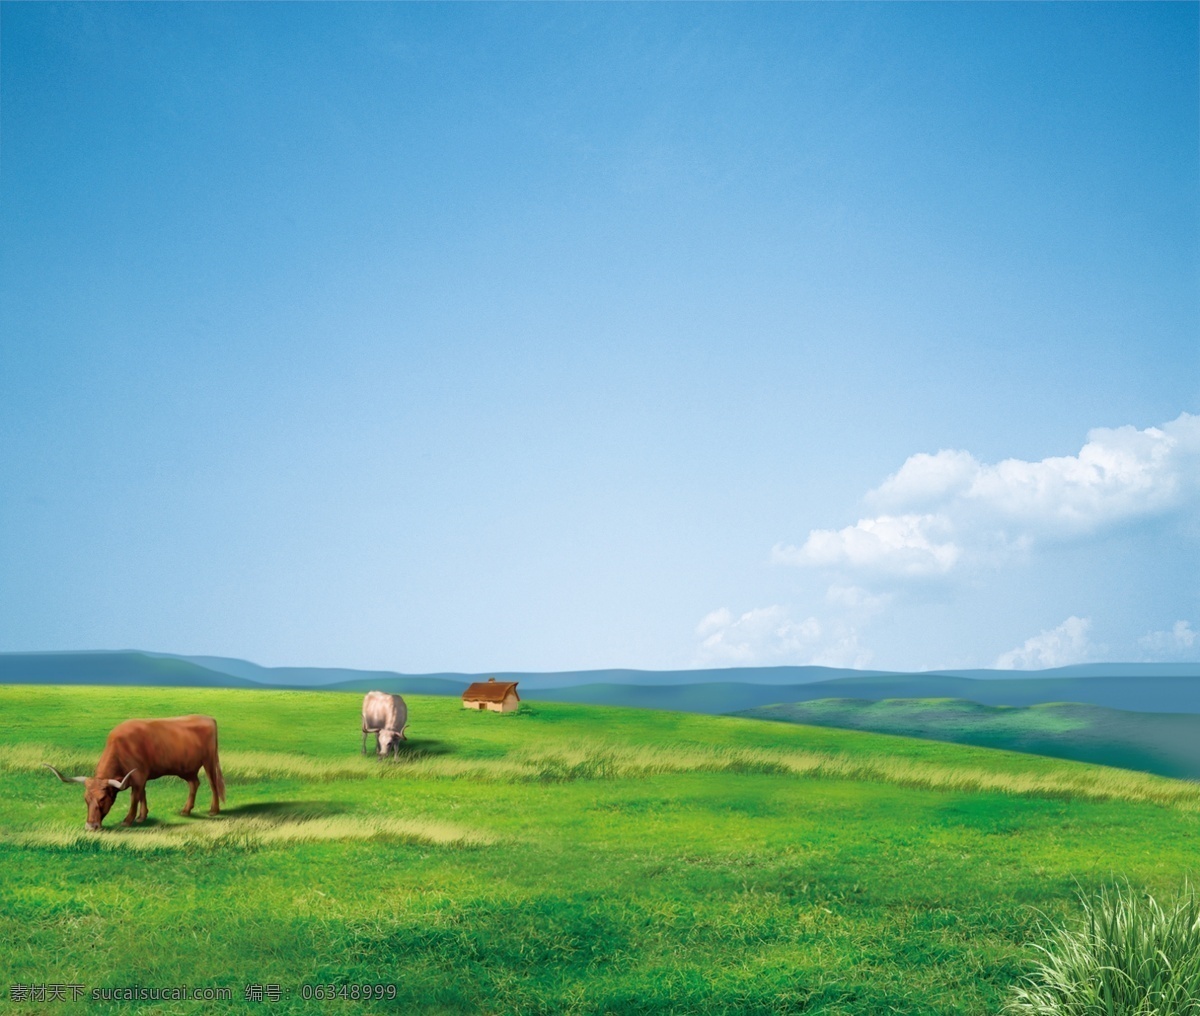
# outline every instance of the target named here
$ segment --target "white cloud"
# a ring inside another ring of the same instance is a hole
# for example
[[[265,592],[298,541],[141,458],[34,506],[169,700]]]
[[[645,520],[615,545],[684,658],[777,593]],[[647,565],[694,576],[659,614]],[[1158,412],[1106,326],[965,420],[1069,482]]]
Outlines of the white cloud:
[[[729,626],[733,621],[733,616],[727,608],[722,607],[711,612],[703,618],[696,628],[696,635],[704,638]]]
[[[900,469],[867,497],[885,509],[914,509],[957,504],[962,508],[973,506],[998,518],[1018,521],[1038,530],[1089,531],[1121,519],[1145,516],[1174,508],[1197,495],[1200,464],[1200,417],[1184,413],[1170,424],[1138,430],[1131,426],[1093,429],[1078,455],[1046,458],[1035,463],[1011,458],[994,465],[981,464],[965,451],[941,451],[934,455],[920,454],[910,457]]]
[[[736,617],[726,607],[712,611],[697,625],[696,634],[701,640],[697,657],[698,665],[744,665],[781,664],[856,667],[867,666],[872,655],[858,643],[857,633],[846,624],[824,625],[814,616],[797,621],[786,607],[774,605],[751,610]]]
[[[1138,642],[1149,660],[1154,661],[1177,659],[1194,659],[1200,655],[1200,638],[1188,620],[1178,620],[1170,630],[1152,632],[1140,638]]]
[[[1089,661],[1095,657],[1096,649],[1087,637],[1092,624],[1090,619],[1071,616],[1058,626],[1026,640],[1023,646],[1004,653],[996,660],[994,667],[998,669],[1040,669],[1065,666]]]
[[[772,555],[778,562],[911,578],[944,576],[965,566],[1002,563],[1044,541],[1090,535],[1123,522],[1182,509],[1194,509],[1200,501],[1200,416],[1183,413],[1174,421],[1139,431],[1131,426],[1093,429],[1078,455],[1047,458],[1036,462],[1008,459],[993,465],[982,464],[966,451],[950,450],[913,455],[866,498],[882,513],[841,529],[813,529],[802,546],[777,546]]]
[[[800,548],[776,546],[772,554],[776,561],[800,565],[847,566],[853,570],[876,571],[909,576],[943,574],[953,568],[961,553],[960,548],[948,538],[949,520],[939,515],[884,516],[860,520],[854,525],[838,530],[813,530]]]
[[[909,457],[897,473],[887,478],[868,498],[879,505],[902,505],[915,509],[943,504],[952,497],[968,490],[982,467],[968,451],[942,450],[935,454],[919,453]]]
[[[820,651],[812,655],[806,665],[843,668],[862,669],[870,665],[874,653],[860,644],[857,633],[851,630],[833,636]]]

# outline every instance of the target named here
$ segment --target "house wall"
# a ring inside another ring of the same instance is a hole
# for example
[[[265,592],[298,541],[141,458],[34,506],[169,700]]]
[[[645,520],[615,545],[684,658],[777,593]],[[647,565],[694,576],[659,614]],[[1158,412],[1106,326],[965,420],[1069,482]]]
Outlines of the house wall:
[[[506,713],[516,711],[519,707],[520,703],[516,694],[510,690],[501,703],[486,703],[470,700],[464,700],[463,708],[475,710],[485,709],[491,711]]]

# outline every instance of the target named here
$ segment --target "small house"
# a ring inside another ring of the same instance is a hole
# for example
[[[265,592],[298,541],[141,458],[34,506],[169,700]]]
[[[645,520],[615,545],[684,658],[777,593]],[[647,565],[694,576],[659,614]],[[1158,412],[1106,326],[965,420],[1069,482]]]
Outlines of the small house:
[[[518,709],[520,700],[516,690],[518,682],[497,682],[495,677],[491,677],[485,682],[477,682],[470,685],[462,695],[463,707],[467,709],[484,710],[499,712],[512,712]]]

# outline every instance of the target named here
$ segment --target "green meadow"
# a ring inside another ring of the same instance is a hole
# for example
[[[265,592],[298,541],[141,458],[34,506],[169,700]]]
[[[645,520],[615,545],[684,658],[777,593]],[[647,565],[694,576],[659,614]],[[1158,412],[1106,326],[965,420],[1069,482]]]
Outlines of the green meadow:
[[[368,1012],[562,1014],[647,1013],[996,1014],[1008,990],[1035,962],[1039,929],[1078,915],[1077,895],[1121,880],[1167,895],[1198,870],[1200,785],[1133,772],[970,746],[748,719],[534,701],[508,716],[463,711],[455,698],[409,696],[409,744],[395,761],[360,756],[359,693],[0,685],[0,767],[5,789],[0,811],[0,990],[15,985],[226,988],[235,1001],[87,1002],[87,1010],[151,1013]],[[208,818],[209,789],[203,782],[192,818],[178,816],[187,787],[172,777],[149,784],[150,822],[125,829],[123,797],[99,834],[85,833],[82,788],[63,786],[40,763],[89,776],[108,732],[121,719],[193,712],[216,716],[228,797],[222,816]],[[305,999],[308,985],[394,985],[391,1000]],[[77,1012],[82,1002],[12,1003],[13,1012]],[[252,985],[279,985],[279,1002],[244,1001]]]

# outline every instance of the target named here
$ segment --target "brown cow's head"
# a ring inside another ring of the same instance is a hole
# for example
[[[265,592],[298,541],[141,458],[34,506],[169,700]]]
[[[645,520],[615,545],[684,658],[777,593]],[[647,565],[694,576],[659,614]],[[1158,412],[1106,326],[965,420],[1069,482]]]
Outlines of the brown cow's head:
[[[77,776],[69,778],[65,777],[55,768],[47,764],[42,764],[51,771],[64,783],[82,783],[85,788],[85,802],[87,806],[86,828],[90,831],[99,830],[103,821],[115,802],[118,793],[128,787],[130,778],[136,770],[132,770],[121,780]]]

